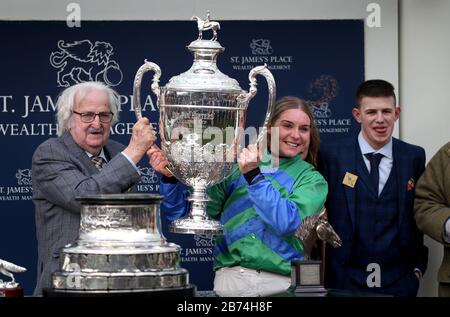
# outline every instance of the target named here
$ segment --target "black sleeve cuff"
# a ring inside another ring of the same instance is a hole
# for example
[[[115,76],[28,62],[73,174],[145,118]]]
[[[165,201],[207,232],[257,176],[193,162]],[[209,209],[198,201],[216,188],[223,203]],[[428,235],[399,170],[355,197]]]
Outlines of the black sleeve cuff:
[[[243,173],[245,180],[246,178],[247,183],[251,185],[252,183],[255,179],[264,178],[264,177],[261,173],[261,171],[259,167],[258,167],[254,169],[244,174]]]

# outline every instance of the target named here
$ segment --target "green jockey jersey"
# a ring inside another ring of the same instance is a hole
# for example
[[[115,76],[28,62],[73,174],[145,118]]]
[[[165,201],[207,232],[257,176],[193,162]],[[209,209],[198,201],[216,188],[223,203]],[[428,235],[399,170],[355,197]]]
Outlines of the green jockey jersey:
[[[265,152],[259,166],[261,173],[249,184],[242,174],[238,169],[229,177],[222,182],[209,188],[208,195],[211,200],[207,205],[207,212],[210,217],[221,221],[224,226],[224,235],[216,237],[216,241],[214,249],[215,263],[215,269],[240,265],[244,267],[286,275],[290,274],[292,260],[302,258],[303,248],[300,241],[294,234],[302,219],[315,213],[319,212],[323,209],[328,190],[327,183],[320,173],[310,164],[304,161],[298,156],[291,158],[280,158],[275,165],[270,153]],[[180,184],[161,183],[161,194],[166,196],[161,207],[171,221],[186,214],[188,209],[185,202],[180,203],[182,189]]]

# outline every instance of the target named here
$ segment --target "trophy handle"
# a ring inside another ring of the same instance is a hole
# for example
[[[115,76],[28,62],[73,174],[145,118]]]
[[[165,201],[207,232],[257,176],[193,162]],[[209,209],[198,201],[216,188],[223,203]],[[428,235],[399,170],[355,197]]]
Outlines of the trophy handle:
[[[159,107],[160,93],[159,81],[161,74],[161,70],[159,66],[153,62],[149,62],[145,59],[143,64],[138,70],[135,76],[133,90],[133,106],[135,113],[137,121],[142,117],[142,111],[140,99],[141,84],[143,75],[148,71],[154,71],[154,73],[152,81],[151,88],[153,92],[157,98],[157,103]],[[173,176],[173,172],[170,169],[166,167],[166,168]]]
[[[135,76],[134,82],[133,93],[133,106],[137,120],[142,119],[142,111],[140,99],[141,83],[144,72],[145,73],[148,71],[154,71],[154,73],[152,81],[151,88],[153,92],[156,96],[158,105],[159,105],[160,91],[159,83],[159,79],[161,75],[161,69],[157,64],[144,60],[144,64],[140,67]]]
[[[256,95],[257,91],[257,85],[256,76],[260,75],[264,76],[268,84],[268,90],[269,94],[268,101],[268,105],[266,115],[263,126],[263,128],[258,135],[257,139],[256,144],[260,143],[266,134],[267,128],[271,114],[275,105],[276,93],[276,86],[274,78],[272,74],[268,68],[266,63],[265,65],[255,67],[249,72],[249,76],[250,84],[249,92],[243,95],[239,96],[240,102],[244,104],[248,105],[249,101]]]

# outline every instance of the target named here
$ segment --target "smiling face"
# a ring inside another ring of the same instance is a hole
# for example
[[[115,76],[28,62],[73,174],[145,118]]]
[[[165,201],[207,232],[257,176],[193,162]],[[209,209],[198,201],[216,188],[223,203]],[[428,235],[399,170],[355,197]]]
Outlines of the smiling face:
[[[273,126],[279,129],[279,152],[279,156],[284,157],[293,157],[300,154],[303,160],[307,156],[310,142],[311,126],[311,121],[308,115],[303,111],[299,109],[288,109],[282,113],[274,123]],[[268,130],[270,134],[272,129]]]
[[[94,121],[87,123],[83,122],[80,115],[73,113],[71,117],[71,127],[69,130],[75,142],[83,149],[94,155],[98,154],[106,143],[109,137],[111,123],[101,123],[99,116],[95,116]],[[104,91],[97,89],[93,89],[89,91],[81,98],[77,94],[75,97],[74,111],[81,113],[90,112],[98,113],[101,112],[110,112],[108,95]]]
[[[395,123],[399,117],[400,113],[400,108],[395,106],[395,102],[394,97],[390,96],[391,97],[364,97],[361,99],[359,108],[354,108],[352,112],[356,121],[361,124],[361,129],[364,139],[376,150],[388,143],[392,135]]]

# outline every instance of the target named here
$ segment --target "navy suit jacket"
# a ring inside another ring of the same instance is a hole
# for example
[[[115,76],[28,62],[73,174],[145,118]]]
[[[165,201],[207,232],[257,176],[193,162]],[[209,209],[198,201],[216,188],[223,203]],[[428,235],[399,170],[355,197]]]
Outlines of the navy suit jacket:
[[[357,157],[360,153],[357,137],[353,137],[337,141],[332,144],[325,144],[321,145],[319,161],[320,170],[329,184],[329,192],[326,204],[329,221],[343,241],[342,247],[335,249],[328,247],[327,252],[326,275],[325,282],[328,288],[344,288],[345,282],[349,277],[348,265],[352,251],[352,242],[354,238],[355,226],[356,203],[355,199],[358,186],[363,186],[360,176],[353,188],[343,184],[344,175],[348,172],[357,176],[357,160],[362,159]],[[405,263],[399,263],[399,269],[407,270],[411,272],[416,268],[425,273],[428,257],[428,250],[423,243],[423,235],[417,228],[415,223],[413,206],[414,200],[414,185],[424,170],[425,166],[425,152],[423,148],[393,138],[393,157],[395,166],[398,197],[398,232],[397,236],[399,247],[402,251],[402,258]]]
[[[124,192],[140,180],[140,175],[124,155],[118,155],[125,147],[121,144],[110,139],[104,147],[105,153],[109,160],[100,173],[84,150],[75,143],[70,133],[66,132],[60,137],[49,139],[40,145],[34,153],[32,163],[33,199],[35,206],[36,232],[38,243],[38,254],[37,283],[34,295],[41,295],[42,288],[51,286],[51,274],[59,269],[59,252],[63,246],[77,241],[80,222],[80,203],[75,200],[75,196],[82,196],[88,194],[103,194]]]

